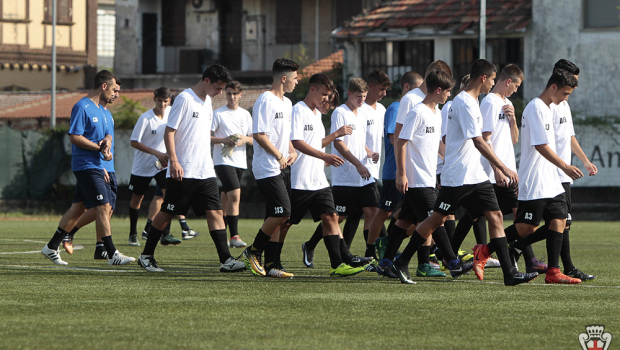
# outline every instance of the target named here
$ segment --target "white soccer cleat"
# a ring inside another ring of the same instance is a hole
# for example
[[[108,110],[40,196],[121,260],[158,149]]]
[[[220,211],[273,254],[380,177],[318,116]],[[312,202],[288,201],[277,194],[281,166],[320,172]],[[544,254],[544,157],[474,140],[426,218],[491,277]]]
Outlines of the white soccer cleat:
[[[501,267],[501,265],[498,259],[493,258],[489,258],[486,263],[485,268],[496,268]]]
[[[182,239],[184,240],[188,240],[198,236],[199,234],[199,233],[190,228],[188,231],[182,230]]]
[[[41,254],[48,258],[49,259],[55,264],[60,265],[68,265],[68,263],[62,260],[59,253],[59,249],[53,250],[49,248],[47,244],[46,244],[41,251]]]
[[[158,267],[157,263],[154,257],[152,256],[143,255],[141,254],[138,259],[138,264],[146,270],[150,272],[164,272],[164,270],[163,269]]]
[[[220,272],[234,272],[241,271],[246,269],[244,262],[238,260],[233,258],[234,257],[229,257],[225,262],[220,265]]]
[[[229,247],[234,248],[243,248],[247,247],[247,244],[243,241],[241,239],[239,235],[236,235],[232,237],[229,242]]]
[[[127,264],[136,260],[135,258],[126,256],[118,251],[117,249],[112,257],[113,258],[108,258],[108,264],[111,265],[123,265]]]

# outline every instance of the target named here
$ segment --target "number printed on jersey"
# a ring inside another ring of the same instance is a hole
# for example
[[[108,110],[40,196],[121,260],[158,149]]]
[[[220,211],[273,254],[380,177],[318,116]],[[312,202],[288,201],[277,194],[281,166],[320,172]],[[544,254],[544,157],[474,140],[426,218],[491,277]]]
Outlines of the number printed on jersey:
[[[283,214],[283,207],[281,206],[277,206],[279,207],[274,207],[274,213],[277,214]]]

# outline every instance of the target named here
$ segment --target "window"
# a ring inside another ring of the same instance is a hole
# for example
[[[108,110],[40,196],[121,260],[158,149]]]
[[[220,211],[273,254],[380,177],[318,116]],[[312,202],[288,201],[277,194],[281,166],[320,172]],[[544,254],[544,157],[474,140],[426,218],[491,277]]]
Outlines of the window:
[[[186,1],[166,0],[162,0],[161,4],[162,6],[162,31],[161,36],[162,46],[181,46],[185,45],[185,22],[186,16],[185,11]]]
[[[584,10],[584,28],[620,28],[620,0],[583,0]]]
[[[297,44],[301,43],[301,0],[277,0],[276,7],[276,43],[281,44]]]
[[[8,21],[22,21],[27,19],[27,1],[2,0],[0,10],[0,19]]]
[[[109,10],[97,9],[97,54],[101,57],[114,57],[115,45],[115,22],[116,20],[115,11]]]
[[[362,50],[362,77],[367,77],[369,73],[376,69],[384,70],[393,81],[397,80],[405,73],[412,70],[423,75],[428,65],[433,61],[434,53],[434,40],[414,40],[412,41],[380,42],[371,42],[363,43]]]
[[[72,0],[57,0],[56,6],[57,10],[57,24],[64,25],[72,25]],[[44,13],[44,23],[51,24],[53,19],[52,6],[52,0],[45,0]]]

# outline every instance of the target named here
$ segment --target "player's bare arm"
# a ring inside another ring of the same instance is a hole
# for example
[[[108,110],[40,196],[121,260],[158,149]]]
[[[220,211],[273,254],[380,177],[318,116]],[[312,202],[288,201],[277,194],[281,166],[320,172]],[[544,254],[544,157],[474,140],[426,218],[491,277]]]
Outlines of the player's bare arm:
[[[167,126],[165,130],[164,137],[164,141],[170,163],[169,167],[170,171],[170,177],[176,180],[181,181],[184,175],[184,171],[182,167],[179,163],[176,153],[174,136],[176,132],[176,130]]]
[[[336,167],[340,166],[344,164],[344,160],[341,158],[335,155],[322,152],[314,148],[304,141],[302,140],[291,140],[292,143],[295,149],[305,154],[322,160],[328,165],[334,166]]]
[[[372,163],[376,163],[379,161],[380,155],[378,152],[375,152],[371,150],[366,146],[365,148],[368,158],[369,158],[374,162]]]
[[[546,159],[566,173],[571,179],[575,180],[584,176],[579,168],[568,164],[563,161],[546,143],[542,145],[536,145],[535,147],[538,152]]]
[[[293,145],[291,141],[289,141],[289,155],[287,158],[287,166],[289,166],[293,164],[297,158],[298,155],[297,154]]]
[[[503,186],[514,185],[518,184],[518,177],[517,173],[513,171],[503,164],[497,157],[493,151],[492,147],[484,140],[482,136],[479,136],[472,138],[474,145],[483,156],[496,168],[508,178],[505,180],[504,184],[498,183],[498,185]]]
[[[395,147],[396,161],[397,168],[395,181],[397,190],[402,193],[406,192],[408,188],[408,180],[406,176],[406,168],[405,164],[407,152],[406,149],[406,145],[408,141],[403,139],[398,139]],[[396,152],[397,148],[399,152]]]
[[[280,169],[286,168],[288,159],[283,156],[280,152],[270,141],[268,137],[265,133],[254,133],[253,136],[254,140],[267,152],[273,156],[278,161],[280,165]]]
[[[140,142],[134,140],[130,140],[130,145],[135,148],[142,152],[154,155],[162,164],[167,164],[168,162],[168,155],[164,153],[147,146]]]
[[[502,172],[498,170],[496,166],[491,163],[491,167],[494,173],[496,184],[499,186],[504,187],[508,186],[508,178]],[[492,145],[490,139],[492,132],[483,132],[482,136],[486,143],[492,148]]]
[[[213,136],[211,136],[211,144],[222,144],[228,146],[237,146],[238,139],[234,136],[236,135],[228,135],[230,136],[220,138]]]
[[[502,108],[504,114],[509,122],[512,141],[513,145],[517,143],[518,142],[519,134],[519,129],[516,122],[516,118],[514,108],[514,106],[510,105],[504,105]]]
[[[597,174],[598,170],[596,166],[592,163],[590,161],[583,151],[575,136],[571,136],[571,149],[574,154],[581,160],[587,170],[588,170],[589,176],[593,176]]]
[[[329,144],[333,142],[337,138],[342,137],[347,135],[351,135],[353,131],[352,127],[348,125],[345,125],[340,128],[334,132],[328,135],[324,138],[322,140],[322,147],[326,147]]]
[[[355,166],[357,170],[361,177],[365,180],[369,179],[371,175],[369,171],[350,151],[344,142],[340,140],[336,140],[334,143],[334,147],[342,154],[344,158]]]

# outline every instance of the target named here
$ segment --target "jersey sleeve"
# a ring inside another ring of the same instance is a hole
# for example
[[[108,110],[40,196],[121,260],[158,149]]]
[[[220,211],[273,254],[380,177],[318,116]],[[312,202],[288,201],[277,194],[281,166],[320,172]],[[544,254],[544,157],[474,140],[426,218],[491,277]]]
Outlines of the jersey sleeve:
[[[261,96],[255,105],[253,109],[254,114],[253,117],[253,133],[261,133],[268,132],[270,128],[270,123],[271,109],[267,100]]]
[[[346,120],[344,114],[343,114],[341,109],[336,109],[332,114],[331,118],[331,122],[330,133],[333,133],[342,127],[346,125]],[[341,136],[335,139],[341,141],[343,140],[345,136]]]
[[[86,114],[84,108],[76,104],[73,108],[71,112],[70,124],[70,128],[67,134],[76,135],[84,135]]]
[[[466,138],[471,139],[482,135],[481,128],[477,121],[477,118],[482,118],[478,107],[465,103],[459,107],[461,111],[458,111],[459,121],[460,126],[462,129],[463,134]],[[454,107],[454,103],[452,106]]]
[[[441,137],[445,136],[447,133],[447,127],[448,115],[450,108],[452,104],[452,101],[448,101],[443,107],[441,110],[441,116],[442,120],[441,129]]]
[[[550,126],[551,120],[546,118],[543,110],[539,108],[536,108],[528,114],[528,120],[527,127],[530,133],[530,146],[534,146],[548,144],[550,143],[549,137],[546,131],[553,126]]]
[[[495,124],[496,118],[499,118],[499,113],[500,115],[502,111],[502,107],[498,104],[490,102],[486,97],[482,102],[480,106],[481,114],[483,119],[482,132],[495,132]]]
[[[147,116],[148,111],[147,111],[139,117],[139,118],[135,125],[130,138],[130,141],[134,141],[141,142],[143,136],[145,131],[146,131],[147,121],[146,114]]]
[[[303,136],[304,128],[304,116],[302,112],[301,114],[300,108],[293,107],[292,116],[291,127],[291,131],[290,140],[304,140],[304,134]]]
[[[181,93],[175,100],[175,102],[172,107],[168,118],[167,127],[177,130],[182,118],[186,113],[188,108],[186,99],[184,97]]]
[[[385,136],[395,133],[396,117],[398,112],[398,108],[393,105],[391,105],[386,111],[384,118],[384,124]]]
[[[215,132],[219,127],[221,118],[220,112],[216,111],[215,111],[213,115],[213,118],[211,128],[211,132]]]
[[[407,115],[400,134],[398,139],[412,140],[414,135],[420,124],[420,118],[418,114],[418,110],[413,108]]]
[[[250,114],[247,110],[244,109],[245,128],[244,133],[247,136],[251,136],[252,134],[252,118]]]
[[[412,106],[411,105],[410,100],[406,94],[401,101],[399,105],[396,119],[396,123],[400,124],[404,124],[405,119]]]

